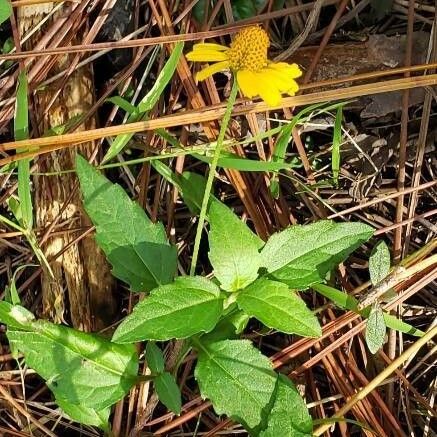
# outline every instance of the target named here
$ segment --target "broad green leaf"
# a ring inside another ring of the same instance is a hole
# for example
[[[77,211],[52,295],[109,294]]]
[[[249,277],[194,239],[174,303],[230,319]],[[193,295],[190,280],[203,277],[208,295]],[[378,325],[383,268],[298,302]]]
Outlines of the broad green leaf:
[[[312,419],[308,412],[307,406],[291,381],[285,375],[278,375],[277,385],[272,409],[268,417],[267,428],[260,432],[259,437],[311,437],[313,428]]]
[[[120,343],[128,343],[145,340],[169,340],[173,338],[187,338],[200,332],[209,332],[217,323],[223,311],[223,301],[219,289],[215,284],[203,277],[179,277],[171,284],[161,286],[151,291],[150,295],[135,306],[132,313],[126,317],[116,330],[113,336],[113,341]]]
[[[224,414],[242,423],[245,427],[252,429],[258,426],[266,419],[265,415],[274,393],[277,376],[272,369],[270,361],[247,340],[227,340],[215,342],[204,342],[200,341],[196,347],[198,351],[198,361],[195,371],[195,376],[200,388],[202,397],[210,399],[217,414]]]
[[[19,159],[18,166],[18,194],[23,225],[28,231],[32,229],[33,223],[33,212],[31,194],[30,159]],[[18,83],[16,97],[16,102],[14,120],[14,131],[15,141],[24,140],[29,138],[28,103],[28,86],[27,77],[25,71],[21,71],[18,78]],[[28,148],[20,148],[19,152],[25,152]]]
[[[176,414],[180,414],[181,408],[181,393],[177,384],[173,376],[169,372],[165,372],[160,375],[154,379],[155,388],[158,395],[159,400],[171,411]]]
[[[370,278],[373,285],[375,285],[382,281],[389,273],[390,269],[390,252],[388,247],[384,241],[380,241],[373,249],[369,259],[369,268]]]
[[[209,209],[209,221],[210,227],[208,239],[210,248],[209,255],[209,259],[214,269],[214,275],[220,282],[222,288],[228,291],[235,291],[245,287],[255,280],[258,276],[258,271],[261,265],[261,259],[259,251],[264,242],[251,231],[246,224],[239,219],[227,206],[219,202],[211,202]]]
[[[305,303],[294,291],[290,291],[288,286],[280,282],[274,281],[264,278],[260,278],[238,294],[237,301],[238,306],[249,315],[256,318],[269,328],[273,328],[285,333],[296,334],[307,337],[319,337],[322,333],[320,325],[316,317],[311,310],[308,309]]]
[[[12,7],[10,1],[8,0],[0,0],[0,25],[8,19],[11,15],[13,11],[12,12]]]
[[[358,247],[370,238],[374,231],[371,227],[361,223],[337,223],[327,220],[323,220],[309,225],[294,225],[276,234],[272,235],[261,252],[262,260],[262,266],[266,268],[272,277],[297,289],[304,289],[315,283],[323,281],[327,273],[344,260]]]
[[[367,345],[371,353],[374,354],[381,348],[384,343],[385,338],[386,328],[383,311],[379,305],[376,305],[371,308],[369,316],[367,322],[365,336]]]
[[[115,344],[97,335],[82,332],[63,326],[53,324],[42,320],[30,322],[26,331],[14,329],[13,324],[9,325],[7,336],[11,345],[24,354],[26,364],[46,380],[49,388],[54,392],[57,399],[97,410],[103,410],[116,402],[124,396],[136,382],[138,369],[138,359],[136,351],[133,345],[121,345]]]
[[[120,186],[111,183],[98,171],[83,158],[77,155],[76,167],[84,200],[84,207],[89,216],[96,227],[96,240],[106,255],[113,267],[114,276],[128,283],[133,291],[148,291],[160,285],[172,282],[177,268],[177,257],[176,248],[168,243],[163,224],[153,224],[145,213],[136,202],[131,200]]]
[[[104,410],[97,411],[91,407],[85,407],[81,405],[71,403],[63,399],[56,399],[56,402],[59,406],[69,418],[82,424],[86,425],[95,426],[109,433],[109,416],[112,410],[108,407],[103,409]]]
[[[165,366],[164,358],[161,350],[154,342],[148,341],[145,352],[145,356],[147,363],[148,367],[150,368],[153,373],[163,373]]]
[[[342,131],[343,109],[341,105],[337,110],[336,115],[334,126],[334,130],[332,148],[331,161],[334,183],[338,186],[338,180],[340,168],[340,159],[341,161],[340,153],[340,149],[342,137]]]
[[[148,113],[155,105],[159,99],[165,88],[172,78],[175,71],[184,46],[183,42],[176,43],[172,52],[168,60],[160,73],[156,79],[152,88],[137,106],[136,111],[132,112],[128,119],[128,123],[130,123],[146,119]],[[133,136],[134,133],[119,135],[114,141],[103,159],[103,163],[107,162],[121,152],[125,146]]]
[[[187,206],[192,213],[197,215],[200,211],[202,203],[204,193],[206,185],[206,178],[196,173],[186,171],[182,173],[179,179],[179,183],[181,188],[181,193],[184,201]],[[215,199],[211,193],[210,199]]]

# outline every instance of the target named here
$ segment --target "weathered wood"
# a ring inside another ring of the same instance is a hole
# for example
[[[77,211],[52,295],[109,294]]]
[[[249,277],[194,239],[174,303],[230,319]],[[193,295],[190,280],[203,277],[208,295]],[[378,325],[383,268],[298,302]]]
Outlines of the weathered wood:
[[[115,303],[112,292],[114,283],[107,262],[91,235],[70,247],[60,256],[55,257],[79,235],[71,233],[63,235],[50,236],[43,246],[44,253],[48,259],[56,257],[51,264],[54,275],[54,279],[44,270],[41,284],[42,288],[43,316],[58,322],[64,321],[67,311],[74,327],[87,331],[100,329],[107,325],[115,311]],[[33,95],[33,111],[40,135],[53,127],[65,124],[74,117],[87,112],[94,102],[94,90],[92,70],[86,66],[74,71],[65,83],[60,80],[43,89],[37,90]],[[55,220],[63,224],[63,228],[75,228],[89,224],[81,209],[81,202],[78,190],[73,193],[77,180],[74,174],[67,173],[54,176],[34,176],[35,192],[34,198],[37,227],[47,228]],[[39,158],[37,162],[39,172],[60,172],[74,167],[75,150],[68,148]],[[19,28],[22,35],[42,20],[55,6],[51,3],[21,7],[18,11]],[[54,23],[59,14],[66,14],[69,10],[60,10],[26,44],[25,50],[31,49],[46,29]],[[70,64],[72,56],[63,56],[58,58],[50,73],[55,74],[67,68]],[[95,145],[88,142],[79,148],[79,152],[88,157]],[[96,123],[93,117],[77,128],[83,130],[94,128]],[[52,105],[48,106],[61,85],[62,89]],[[79,38],[73,38],[71,44],[81,43]]]

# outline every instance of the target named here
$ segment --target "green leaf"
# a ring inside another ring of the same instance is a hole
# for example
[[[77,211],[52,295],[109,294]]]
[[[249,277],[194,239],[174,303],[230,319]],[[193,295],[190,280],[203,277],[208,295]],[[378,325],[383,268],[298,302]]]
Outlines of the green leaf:
[[[0,0],[0,25],[8,19],[11,15],[13,11],[12,8],[11,4],[9,0]]]
[[[71,403],[63,399],[56,399],[56,402],[59,406],[69,418],[82,424],[86,425],[95,426],[107,432],[110,430],[109,425],[109,417],[111,410],[109,407],[103,409],[98,411],[90,407],[85,407],[81,405]]]
[[[213,342],[221,340],[236,338],[240,334],[243,332],[249,320],[249,316],[243,311],[237,310],[235,305],[232,310],[227,315],[223,316],[214,329],[209,333],[202,336],[202,342]]]
[[[115,344],[97,335],[82,332],[63,326],[53,324],[42,320],[28,322],[19,328],[27,330],[15,330],[13,324],[9,325],[7,336],[11,345],[24,354],[26,364],[46,380],[49,387],[54,393],[57,399],[97,410],[103,410],[116,402],[124,396],[136,382],[138,369],[138,359],[136,351],[133,345],[121,345]]]
[[[159,400],[171,411],[176,414],[180,414],[181,408],[181,394],[178,386],[173,376],[169,372],[165,372],[160,375],[154,379],[155,388],[158,395]]]
[[[218,167],[222,167],[228,169],[235,169],[240,171],[261,172],[272,172],[297,167],[292,163],[267,161],[255,160],[244,158],[232,153],[226,152],[221,152],[221,154],[217,164]],[[193,156],[202,161],[208,163],[212,163],[212,157],[197,154],[193,154]]]
[[[394,316],[384,312],[383,314],[385,323],[388,328],[396,330],[403,333],[419,337],[423,336],[424,332],[401,320]]]
[[[266,268],[272,277],[297,289],[304,289],[315,283],[320,282],[325,278],[326,274],[346,258],[351,253],[364,242],[368,240],[373,233],[373,228],[361,223],[337,223],[327,220],[323,220],[309,225],[294,225],[277,234],[272,235],[261,252],[262,260],[262,266]]]
[[[28,86],[27,77],[25,71],[20,71],[18,78],[18,83],[16,97],[16,103],[14,119],[14,131],[15,141],[24,140],[29,138],[28,103]],[[22,221],[23,226],[28,230],[31,230],[33,225],[33,212],[31,194],[30,159],[19,159],[18,166],[18,195],[20,202]],[[19,152],[24,152],[29,149],[20,147]]]
[[[147,119],[147,114],[155,105],[159,99],[165,88],[173,76],[174,72],[175,71],[184,46],[183,42],[176,43],[170,56],[154,83],[153,87],[151,89],[138,105],[129,117],[127,122],[131,123]],[[119,154],[134,135],[133,133],[118,135],[115,140],[114,140],[102,161],[103,164]],[[133,109],[129,107],[130,111]]]
[[[18,329],[22,329],[24,330],[29,329],[30,323],[35,320],[35,316],[29,311],[25,308],[19,305],[13,305],[5,301],[0,301],[0,322],[7,325],[9,328]]]
[[[385,338],[386,328],[383,311],[379,305],[376,305],[371,308],[367,323],[365,335],[367,345],[371,353],[374,354],[381,348],[384,343]]]
[[[253,429],[265,421],[265,416],[275,390],[276,376],[267,357],[263,356],[248,340],[227,340],[215,342],[204,342],[200,340],[196,346],[198,350],[198,361],[195,371],[195,376],[198,382],[202,397],[210,399],[217,414],[225,414],[242,423],[246,428]]]
[[[137,107],[133,105],[128,101],[122,97],[120,96],[113,96],[108,98],[104,101],[112,103],[117,106],[121,108],[126,112],[130,114],[133,114],[137,109]]]
[[[280,282],[272,281],[265,278],[260,278],[238,294],[237,301],[238,306],[249,315],[256,318],[269,328],[273,328],[285,333],[293,334],[297,334],[308,337],[319,337],[322,333],[320,325],[315,315],[307,307],[304,301],[294,292],[289,290],[288,286]]]
[[[313,112],[322,113],[336,109],[343,106],[349,102],[336,102],[336,103],[327,105],[324,103],[318,103],[308,106],[297,113],[289,123],[283,126],[276,142],[272,158],[272,162],[284,162],[288,145],[290,141],[293,129],[300,123],[308,119]],[[275,198],[278,198],[279,194],[279,186],[278,175],[274,174],[271,181],[270,191]]]
[[[96,240],[106,255],[113,267],[114,276],[128,283],[133,291],[148,291],[159,285],[169,283],[173,280],[177,267],[177,255],[176,248],[168,243],[164,227],[160,224],[152,223],[140,206],[131,200],[120,186],[111,183],[82,157],[77,156],[76,167],[84,200],[84,207],[96,228]]]
[[[369,259],[369,268],[370,278],[373,285],[375,285],[382,281],[389,274],[390,268],[390,252],[388,247],[384,241],[380,241],[373,249]]]
[[[148,341],[145,352],[145,356],[147,363],[148,367],[150,368],[153,373],[163,373],[165,366],[164,358],[161,349],[153,342]]]
[[[312,418],[309,414],[305,403],[293,384],[285,375],[278,375],[277,385],[275,395],[273,406],[268,418],[267,428],[259,433],[259,437],[311,437],[313,428]]]
[[[323,284],[313,284],[312,288],[322,295],[331,300],[336,305],[341,308],[347,309],[360,314],[364,317],[368,317],[370,313],[370,308],[366,308],[360,312],[357,310],[358,304],[358,300],[354,297],[346,293]],[[383,313],[386,326],[389,328],[408,334],[420,337],[424,334],[423,331],[416,329],[411,325],[387,313]]]
[[[181,193],[184,201],[191,213],[196,215],[199,214],[201,207],[204,193],[206,185],[206,178],[196,173],[184,171],[179,179],[179,183],[181,188]],[[215,199],[212,194],[209,199]]]
[[[179,277],[171,284],[165,285],[152,290],[151,294],[134,307],[133,312],[123,320],[114,333],[113,340],[118,343],[127,343],[145,340],[169,340],[173,338],[187,338],[200,332],[208,332],[214,328],[223,311],[223,301],[219,289],[215,284],[203,277]]]
[[[184,47],[184,42],[177,42],[174,46],[172,50],[171,55],[156,79],[152,88],[148,93],[142,100],[138,106],[139,112],[146,112],[151,110],[155,105],[161,96],[165,88],[172,78],[177,66]]]
[[[241,20],[252,17],[256,16],[258,12],[265,6],[266,0],[232,0],[232,7],[233,15],[235,20]]]
[[[346,293],[324,284],[313,284],[312,287],[315,290],[320,294],[332,301],[336,305],[341,308],[348,309],[352,311],[357,312],[358,300],[354,297]]]
[[[214,275],[220,282],[223,289],[229,291],[235,291],[245,287],[255,280],[258,276],[258,271],[261,265],[261,258],[258,250],[263,246],[264,242],[249,229],[247,225],[240,220],[228,207],[220,202],[211,202],[209,209],[209,217],[210,229],[208,238],[210,248],[209,255],[209,259],[214,269]]]
[[[338,181],[340,166],[340,162],[341,158],[340,155],[340,148],[342,137],[342,132],[343,108],[341,105],[337,110],[336,115],[334,126],[334,131],[332,147],[332,154],[331,161],[334,183],[338,186]]]

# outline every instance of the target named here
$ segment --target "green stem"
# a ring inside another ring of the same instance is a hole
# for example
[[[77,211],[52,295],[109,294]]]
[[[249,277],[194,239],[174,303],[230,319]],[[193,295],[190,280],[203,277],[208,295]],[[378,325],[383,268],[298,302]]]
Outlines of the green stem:
[[[234,106],[238,91],[238,85],[236,79],[234,78],[232,87],[225,112],[220,129],[215,150],[209,171],[202,203],[199,219],[197,226],[190,272],[190,276],[194,276],[198,257],[202,231],[204,224],[209,200],[216,169],[221,152],[226,132],[231,116],[232,110]]]

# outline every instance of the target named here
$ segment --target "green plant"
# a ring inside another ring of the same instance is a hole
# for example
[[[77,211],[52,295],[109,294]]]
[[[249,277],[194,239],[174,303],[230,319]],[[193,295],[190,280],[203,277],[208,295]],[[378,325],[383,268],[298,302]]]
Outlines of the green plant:
[[[308,436],[312,434],[313,423],[303,400],[289,380],[273,370],[270,361],[251,342],[240,337],[250,318],[254,318],[269,328],[286,333],[318,338],[322,332],[319,322],[297,291],[311,287],[327,296],[339,305],[357,311],[357,302],[351,297],[324,284],[326,275],[374,233],[371,227],[360,223],[337,223],[326,220],[302,226],[292,226],[271,236],[266,243],[259,238],[226,206],[211,195],[205,219],[209,222],[209,257],[214,273],[214,279],[198,276],[176,276],[177,254],[175,247],[169,243],[162,224],[152,222],[138,205],[130,199],[121,187],[110,182],[82,157],[78,156],[76,169],[80,182],[86,211],[96,227],[96,239],[112,265],[114,275],[128,284],[132,292],[144,292],[148,294],[118,326],[111,340],[34,318],[28,310],[16,304],[0,301],[0,320],[8,326],[7,334],[13,353],[22,352],[26,363],[45,379],[59,406],[74,420],[108,430],[109,407],[124,397],[133,385],[146,380],[152,380],[161,402],[178,415],[181,410],[181,395],[173,375],[166,371],[162,352],[155,342],[176,339],[184,339],[183,355],[193,349],[197,356],[195,375],[202,396],[211,400],[217,413],[226,415],[242,423],[251,435],[267,436],[288,435]],[[168,175],[179,187],[186,203],[194,213],[199,213],[206,183],[202,176],[187,172],[180,175]],[[147,340],[144,356],[152,373],[146,377],[138,375],[139,358],[134,343]],[[382,278],[386,273],[386,266],[378,269],[376,260],[384,257],[374,255],[371,269],[373,277]],[[396,329],[406,327],[390,319],[384,320]]]

